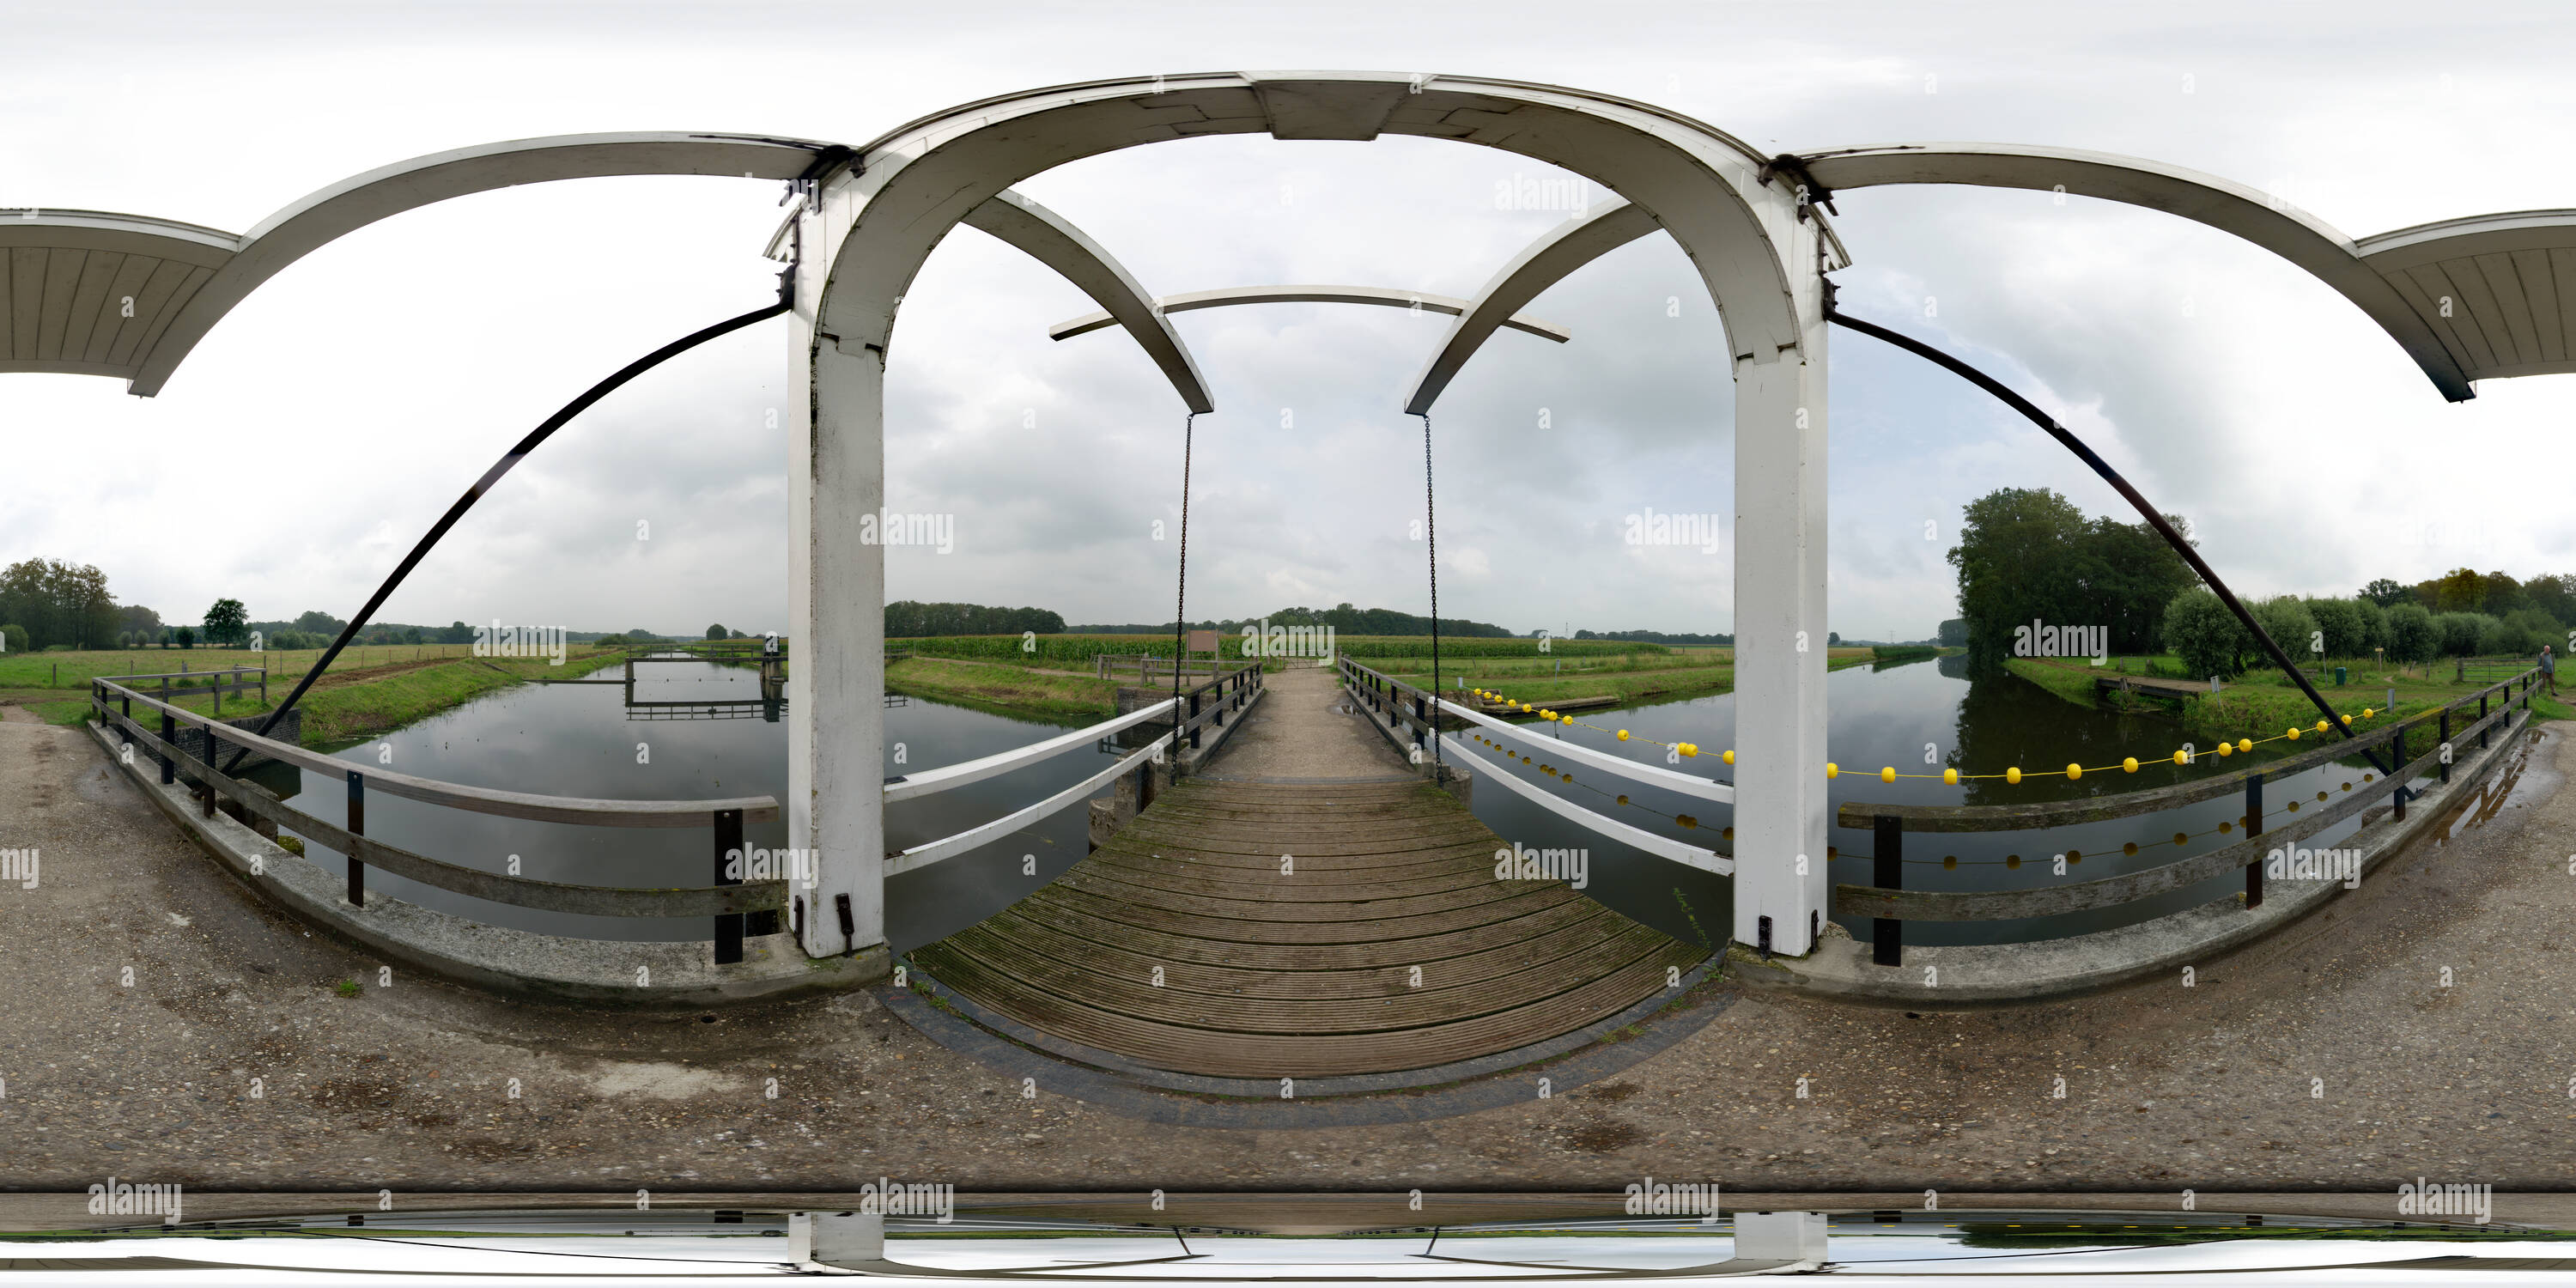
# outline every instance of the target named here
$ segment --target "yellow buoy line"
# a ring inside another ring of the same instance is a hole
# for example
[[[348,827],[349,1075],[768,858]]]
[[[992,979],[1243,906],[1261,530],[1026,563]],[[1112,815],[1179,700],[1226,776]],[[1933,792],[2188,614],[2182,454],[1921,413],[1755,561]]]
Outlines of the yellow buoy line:
[[[1506,758],[1534,767],[1569,786],[1580,788],[1614,800],[1618,806],[1638,809],[1690,830],[1700,826],[1698,820],[1690,814],[1668,814],[1575,778],[1571,770],[1561,770],[1477,732],[1468,735]],[[2198,832],[2180,831],[2167,838],[2126,842],[2119,848],[2122,854],[2133,857],[2143,849],[2161,846],[2186,847],[2193,841],[2211,836],[2230,835],[2237,827],[2249,825],[2243,815]],[[1963,866],[1998,866],[2017,870],[2025,860],[2015,852],[2001,859],[1962,859],[1952,854],[1941,858],[1907,858],[1906,864],[1954,869]],[[2043,855],[2033,861],[2046,863],[2061,857],[2070,864],[2080,863],[2086,853],[2075,848]],[[1871,859],[1872,855],[1828,845],[1827,859]],[[2287,812],[2296,813],[2302,808],[2302,800],[2292,799],[2283,803]],[[2315,793],[2316,803],[2330,801],[2330,793],[2322,790]],[[1733,826],[1722,827],[1723,839],[1730,841],[1735,837]],[[2349,793],[2356,784],[2346,779],[2339,790]],[[2376,774],[2364,773],[2360,780],[2364,785],[2374,780]],[[2091,853],[2098,856],[2111,851],[2097,850]]]
[[[1936,779],[1950,785],[1973,780],[1999,780],[2015,785],[2027,778],[2063,777],[2074,781],[2089,772],[2139,772],[2142,762],[2132,755],[2119,763],[2090,768],[2072,762],[2060,770],[2030,771],[2013,766],[2000,773],[1965,774],[1954,768],[1935,773],[1900,773],[1891,766],[1882,768],[1876,775],[1880,781],[1891,783],[1900,778]],[[1614,736],[1619,742],[1640,741],[1668,748],[1683,758],[1696,758],[1703,751],[1698,744],[1686,741],[1667,743],[1622,729],[1612,729],[1483,689],[1473,689],[1475,696],[1553,723],[1583,727]],[[2243,737],[2232,742],[2222,741],[2212,750],[2221,759],[2240,753],[2250,753],[2256,746],[2281,741],[2298,741],[2308,733],[2327,734],[2334,726],[2321,718],[2312,728],[2288,727],[2283,734],[2261,739]],[[2189,747],[2172,752],[2169,762],[2179,766],[2193,765],[2202,754]],[[2394,713],[2366,707],[2358,717],[2345,713],[2342,720],[2348,725]],[[1840,765],[1829,761],[1824,768],[1827,779],[1839,778]],[[1736,763],[1736,752],[1730,749],[1720,752],[1721,761],[1730,766]]]

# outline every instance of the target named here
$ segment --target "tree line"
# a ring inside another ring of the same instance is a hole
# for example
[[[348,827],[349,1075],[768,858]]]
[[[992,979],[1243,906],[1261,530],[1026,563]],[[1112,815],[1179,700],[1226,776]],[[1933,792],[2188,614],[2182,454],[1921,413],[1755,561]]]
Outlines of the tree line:
[[[1966,644],[1972,668],[1993,669],[2014,652],[2017,626],[2104,627],[2110,654],[2174,653],[2192,676],[2231,676],[2271,664],[2252,634],[2150,526],[2087,517],[2074,504],[2052,490],[2008,488],[1992,492],[1967,506],[1958,544],[1946,555],[1957,570],[1960,618],[1942,623],[1937,636],[1944,645]],[[2411,585],[2377,578],[2352,597],[2279,596],[2246,603],[2247,610],[2293,661],[2384,658],[2404,665],[2442,657],[2534,654],[2546,643],[2567,651],[2576,619],[2576,574],[2541,575],[2527,580],[2464,568]],[[2180,515],[2164,517],[2189,539],[2189,522]]]

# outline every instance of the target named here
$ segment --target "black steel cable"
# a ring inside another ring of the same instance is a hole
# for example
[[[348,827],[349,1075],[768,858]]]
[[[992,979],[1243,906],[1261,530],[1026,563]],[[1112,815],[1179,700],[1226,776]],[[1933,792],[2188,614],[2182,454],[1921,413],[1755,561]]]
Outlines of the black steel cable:
[[[790,275],[782,272],[779,301],[700,330],[640,358],[584,392],[532,431],[491,467],[459,498],[405,557],[286,698],[255,731],[265,738],[342,652],[413,569],[477,501],[522,460],[577,414],[640,374],[689,349],[789,310],[792,306]],[[246,745],[239,747],[221,772],[233,774],[251,749]]]
[[[2347,740],[2355,736],[2346,719],[2320,694],[2200,555],[2134,487],[2069,431],[2020,394],[1980,370],[1932,346],[1876,324],[1850,317],[1828,303],[1826,319],[1913,352],[1967,379],[2015,409],[2066,447],[2132,504],[2159,535],[2187,562],[2283,671]],[[2381,773],[2391,773],[2372,748],[2361,752]]]

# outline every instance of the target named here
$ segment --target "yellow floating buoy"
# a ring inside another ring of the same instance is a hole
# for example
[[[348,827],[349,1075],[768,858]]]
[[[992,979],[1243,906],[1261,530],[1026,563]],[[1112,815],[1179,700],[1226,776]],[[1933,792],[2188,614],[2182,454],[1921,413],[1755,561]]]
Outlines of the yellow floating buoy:
[[[1695,758],[1699,752],[1698,746],[1694,743],[1685,742],[1678,745],[1679,754],[1687,758]]]
[[[2178,749],[2173,756],[2173,762],[2177,765],[2188,765],[2190,760],[2190,753],[2186,750]]]
[[[1616,732],[1617,740],[1624,742],[1630,740],[1630,731],[1622,729]]]
[[[2328,721],[2322,719],[2317,722],[2314,730],[2321,733],[2328,732],[2331,726]]]
[[[2133,756],[2124,759],[2123,766],[2124,772],[2135,774],[2139,770],[2139,761]]]
[[[2218,754],[2223,758],[2227,757],[2233,754],[2234,750],[2233,744],[2225,742],[2221,742],[2217,748]]]
[[[1832,762],[1828,762],[1826,766],[1826,778],[1831,779],[1838,778],[1839,770],[1838,765]]]
[[[2372,717],[2375,713],[2375,709],[2369,708],[2365,708],[2363,714],[2363,718],[2367,719]]]
[[[2079,763],[2069,763],[2066,768],[2066,777],[2072,780],[2081,778],[2083,770]]]
[[[1897,773],[1891,767],[1883,767],[1879,774],[1879,779],[1884,783],[1893,783]]]
[[[1736,753],[1731,749],[1723,751],[1721,759],[1724,763],[1731,766],[1735,763],[1736,757]]]
[[[2287,740],[2295,741],[2300,739],[2301,735],[2301,730],[2295,726],[2286,729],[2285,736]]]
[[[2237,750],[2250,753],[2254,744],[2250,738],[2244,738],[2239,741]]]
[[[2021,779],[2021,772],[2018,767],[2009,767],[2005,773],[2006,781],[2011,784],[2018,784]]]
[[[1944,771],[1943,780],[1946,785],[1956,785],[1959,780],[1959,771],[1953,767]]]

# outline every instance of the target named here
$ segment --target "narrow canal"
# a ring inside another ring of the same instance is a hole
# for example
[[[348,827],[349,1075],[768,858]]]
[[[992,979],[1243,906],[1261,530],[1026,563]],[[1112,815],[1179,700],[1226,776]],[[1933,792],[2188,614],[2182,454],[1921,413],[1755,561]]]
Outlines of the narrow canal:
[[[527,685],[488,696],[335,755],[350,762],[469,785],[609,799],[687,799],[786,793],[785,722],[762,719],[756,671],[700,662],[666,662],[639,669],[637,701],[709,705],[628,707],[617,685]],[[1951,658],[1829,675],[1830,748],[1847,772],[1829,787],[1831,803],[2009,804],[2142,789],[2225,771],[2216,762],[2184,769],[2166,761],[2182,737],[2165,718],[2077,708],[2014,676],[1969,680]],[[714,873],[707,829],[616,829],[530,822],[436,807],[379,794],[369,800],[369,835],[448,862],[562,882],[643,886],[705,885]],[[2242,798],[2234,795],[2153,815],[2035,832],[1910,834],[1905,885],[1918,890],[1998,890],[2089,880],[2170,862],[2238,840]],[[1589,851],[1587,895],[1676,937],[1721,944],[1731,924],[1731,882],[1610,842],[1495,785],[1475,791],[1475,813],[1508,842]],[[971,925],[1041,887],[1084,855],[1086,816],[1075,807],[992,845],[894,880],[888,889],[888,937],[901,953]],[[1731,853],[1731,809],[1551,762],[1540,744],[1476,734],[1449,734],[1531,784],[1638,827]],[[978,825],[1097,772],[1116,748],[1069,753],[1021,770],[888,808],[888,847],[898,850]],[[975,759],[1060,733],[1064,727],[896,695],[886,711],[888,775]],[[690,940],[708,935],[704,920],[599,918],[533,911],[456,895],[375,870],[369,884],[395,897],[493,924],[584,938]],[[2120,908],[2015,922],[1908,924],[1909,943],[1982,943],[2065,936],[2151,918],[2230,895],[2239,882],[2223,878]],[[1591,724],[1717,749],[1732,745],[1733,696],[1723,694],[1585,716]],[[1936,778],[1879,782],[1878,766],[1918,773],[2114,763],[2131,754],[2146,762],[2138,773],[1943,786]],[[2359,761],[2308,770],[2265,786],[2275,825],[2364,781]],[[346,805],[339,781],[274,765],[260,777],[316,817],[339,823]],[[1872,884],[1869,831],[1831,829],[1830,877],[1835,883]],[[1585,728],[1533,725],[1533,733],[1659,764],[1663,749]],[[750,825],[749,846],[785,848],[784,822]],[[2356,828],[2348,821],[2304,843],[2323,848]],[[1711,753],[1686,767],[1723,778],[1729,771]],[[311,855],[335,869],[338,860],[316,843]],[[1503,761],[1497,743],[1530,757]]]

